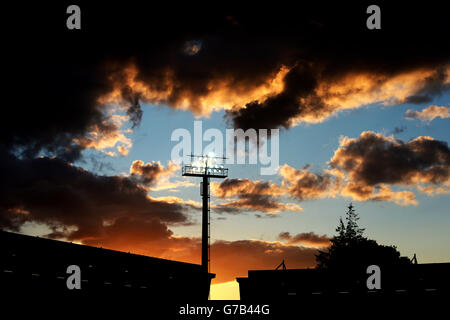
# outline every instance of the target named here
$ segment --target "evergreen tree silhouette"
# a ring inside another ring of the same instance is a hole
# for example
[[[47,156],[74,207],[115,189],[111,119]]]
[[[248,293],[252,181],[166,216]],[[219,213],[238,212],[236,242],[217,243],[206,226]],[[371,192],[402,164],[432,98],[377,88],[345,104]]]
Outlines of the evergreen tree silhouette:
[[[366,270],[369,265],[377,265],[386,269],[390,269],[401,264],[406,264],[410,263],[408,258],[401,257],[395,246],[386,246],[378,244],[375,240],[369,239],[363,235],[365,229],[359,227],[358,223],[359,217],[355,210],[354,206],[350,204],[346,213],[345,222],[340,218],[339,223],[336,229],[336,235],[330,240],[331,244],[326,250],[320,250],[316,258],[317,264],[316,268],[327,272],[330,277],[335,282],[331,285],[335,287],[356,288],[361,288],[365,286],[363,279],[367,278]]]
[[[346,214],[346,220],[347,224],[345,227],[345,236],[348,241],[357,241],[362,239],[362,236],[365,229],[359,227],[357,221],[359,220],[359,216],[358,215],[355,211],[354,207],[351,202],[349,206],[348,205],[348,210]]]

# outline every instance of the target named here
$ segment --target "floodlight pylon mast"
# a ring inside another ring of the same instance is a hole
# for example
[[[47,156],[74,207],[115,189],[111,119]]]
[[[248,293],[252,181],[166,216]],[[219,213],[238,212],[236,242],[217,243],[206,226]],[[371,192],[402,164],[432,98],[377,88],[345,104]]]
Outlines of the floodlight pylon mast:
[[[210,272],[210,186],[209,188],[210,178],[226,178],[228,175],[228,169],[211,163],[215,159],[226,159],[223,157],[199,156],[190,154],[191,164],[182,167],[182,176],[189,176],[202,177],[202,182],[200,186],[200,190],[202,198],[202,243],[201,266],[208,272]],[[199,164],[194,164],[193,158],[200,158]]]

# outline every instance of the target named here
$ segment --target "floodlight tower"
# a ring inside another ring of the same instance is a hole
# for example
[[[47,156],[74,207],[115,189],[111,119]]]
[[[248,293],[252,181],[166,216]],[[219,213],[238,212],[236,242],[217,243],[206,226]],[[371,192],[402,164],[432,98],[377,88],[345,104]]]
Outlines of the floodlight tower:
[[[224,166],[216,164],[217,160],[220,159],[224,160],[224,157],[216,157],[211,154],[207,156],[202,155],[202,156],[191,155],[191,164],[182,167],[182,176],[187,176],[202,177],[202,182],[200,185],[200,191],[202,198],[202,262],[202,266],[206,271],[210,272],[210,208],[209,201],[210,197],[209,188],[209,178],[226,178],[228,175],[228,168],[224,168]],[[194,158],[198,158],[198,160],[194,162]]]

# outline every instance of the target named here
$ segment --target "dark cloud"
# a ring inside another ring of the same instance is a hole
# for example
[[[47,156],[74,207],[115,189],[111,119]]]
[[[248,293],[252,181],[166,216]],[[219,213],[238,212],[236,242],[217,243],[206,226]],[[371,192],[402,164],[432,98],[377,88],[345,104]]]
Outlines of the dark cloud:
[[[424,80],[424,86],[420,89],[414,94],[407,97],[405,102],[408,103],[419,104],[428,103],[432,101],[433,97],[441,95],[444,92],[450,90],[450,83],[448,79],[450,77],[448,69],[447,70],[443,67],[439,68],[438,66],[435,73],[426,77]]]
[[[7,148],[31,158],[43,151],[70,160],[79,159],[82,149],[90,146],[77,144],[73,139],[81,139],[94,129],[107,135],[118,130],[110,124],[99,99],[119,101],[132,126],[139,124],[142,114],[140,103],[164,104],[177,109],[187,109],[197,114],[207,114],[213,110],[227,110],[236,127],[272,128],[289,127],[299,121],[313,122],[322,121],[337,111],[376,101],[407,102],[422,102],[448,89],[449,42],[443,41],[448,33],[446,10],[384,3],[382,29],[373,32],[365,28],[366,6],[352,4],[302,5],[302,10],[288,10],[281,5],[268,9],[260,8],[248,13],[242,12],[231,15],[215,11],[206,14],[191,4],[176,12],[155,6],[147,7],[143,4],[113,4],[83,3],[82,30],[68,31],[64,20],[67,3],[37,4],[25,12],[17,7],[8,9],[7,23],[14,26],[15,32],[5,36],[4,42],[8,56],[4,61],[4,72],[11,101],[2,116],[1,143]],[[396,76],[414,79],[410,88],[401,95],[382,94]],[[196,54],[186,54],[186,46],[194,50]],[[359,83],[369,84],[363,89]]]
[[[126,113],[129,117],[130,120],[132,124],[132,128],[134,128],[140,124],[142,118],[143,112],[140,105],[140,101],[141,97],[140,93],[136,92],[132,92],[134,91],[129,87],[125,85],[122,89],[121,95],[124,100],[128,103],[128,105],[126,109]]]
[[[178,168],[177,166],[171,163],[169,165],[166,169],[160,162],[154,161],[145,164],[142,160],[134,160],[130,168],[131,178],[137,182],[144,185],[149,186],[154,186],[161,177],[165,175],[172,175]]]
[[[393,132],[393,134],[399,134],[404,132],[405,130],[406,132],[407,126],[402,126],[404,125],[397,127],[393,128],[395,129],[391,132]]]
[[[332,158],[330,162],[331,166],[347,172],[353,180],[369,185],[374,185],[378,183],[401,184],[410,184],[420,182],[436,184],[442,183],[448,180],[450,176],[450,150],[447,143],[428,137],[419,137],[406,142],[369,131],[365,131],[356,139],[344,139]]]
[[[441,44],[438,34],[443,35],[444,29],[438,22],[444,18],[438,15],[429,23],[420,24],[409,23],[402,18],[399,8],[383,5],[383,12],[390,12],[383,22],[387,28],[378,34],[363,31],[363,26],[358,26],[363,20],[363,7],[353,5],[349,7],[339,4],[340,9],[329,5],[327,9],[337,10],[333,14],[321,11],[321,28],[310,28],[302,25],[304,31],[292,36],[302,40],[288,50],[292,55],[282,57],[279,61],[291,69],[283,80],[284,90],[265,99],[252,101],[243,106],[236,106],[233,110],[227,111],[227,117],[233,120],[235,127],[256,128],[290,127],[298,122],[320,122],[339,111],[371,103],[382,101],[388,104],[405,103],[423,103],[449,89],[449,64],[450,58],[448,45]],[[409,53],[412,44],[418,41],[417,34],[430,34],[437,42],[425,40],[419,57]],[[407,8],[409,16],[423,16],[423,12],[416,12],[414,8]],[[402,83],[404,90],[391,91],[394,82]],[[407,33],[402,30],[404,23],[409,25],[415,30]],[[346,18],[342,20],[343,14],[338,14],[345,8],[347,12]],[[289,25],[295,30],[288,20],[283,26]],[[316,13],[313,8],[307,14]],[[291,17],[287,13],[286,20]],[[299,13],[298,20],[303,17]]]
[[[314,108],[305,104],[300,104],[301,97],[308,97],[316,86],[317,82],[316,76],[313,69],[309,66],[301,65],[297,65],[288,72],[284,79],[284,90],[280,93],[270,97],[263,102],[255,101],[247,104],[244,108],[228,112],[226,116],[232,119],[235,127],[244,129],[253,128],[257,125],[257,128],[276,128],[280,127],[289,128],[291,125],[290,120],[295,117],[305,113],[309,115],[317,115],[318,118],[324,112],[329,113],[319,99]]]
[[[30,51],[25,57],[23,51],[17,54],[22,58],[11,72],[11,95],[15,97],[13,105],[5,112],[0,130],[0,143],[22,157],[31,158],[43,152],[49,155],[54,155],[71,161],[79,159],[83,149],[90,146],[86,143],[77,143],[75,139],[84,140],[90,132],[94,131],[102,137],[108,137],[117,133],[119,129],[118,124],[112,123],[105,106],[98,103],[98,99],[102,96],[113,90],[112,84],[107,80],[108,74],[101,61],[93,62],[83,60],[87,53],[81,53],[77,56],[81,49],[75,44],[73,50],[63,45],[59,48],[47,47],[45,41],[41,46]],[[134,124],[138,124],[141,116],[141,111],[135,100],[133,105],[123,106]]]
[[[359,138],[351,139],[346,137],[341,141],[340,146],[335,152],[330,162],[331,167],[336,169],[335,173],[347,176],[348,182],[344,189],[343,194],[352,195],[361,200],[383,200],[392,199],[403,200],[407,203],[416,203],[414,195],[408,191],[393,192],[387,185],[409,186],[414,185],[423,186],[427,185],[432,188],[438,188],[442,193],[447,185],[447,193],[450,179],[450,150],[446,142],[423,136],[404,142],[393,137],[388,137],[369,131],[361,133]],[[378,190],[378,195],[374,193]]]
[[[116,176],[99,176],[57,158],[40,158],[29,160],[22,160],[10,155],[1,159],[0,174],[2,178],[0,186],[1,195],[0,200],[0,220],[2,228],[17,230],[26,222],[35,222],[47,225],[53,229],[55,237],[63,235],[68,239],[80,239],[96,237],[100,237],[118,223],[125,217],[131,221],[154,225],[154,220],[169,224],[178,223],[188,223],[187,211],[186,207],[180,204],[157,200],[147,196],[147,190],[138,185],[131,178]]]
[[[427,103],[431,101],[432,99],[429,95],[425,95],[415,94],[407,97],[405,101],[406,103],[419,104]]]
[[[224,203],[220,203],[212,207],[215,212],[222,213],[228,213],[235,214],[244,212],[249,211],[258,211],[268,213],[266,214],[273,217],[281,211],[289,211],[298,212],[303,211],[301,207],[293,203],[284,203],[277,200],[269,196],[253,195],[249,195],[247,196],[241,196],[241,199]]]

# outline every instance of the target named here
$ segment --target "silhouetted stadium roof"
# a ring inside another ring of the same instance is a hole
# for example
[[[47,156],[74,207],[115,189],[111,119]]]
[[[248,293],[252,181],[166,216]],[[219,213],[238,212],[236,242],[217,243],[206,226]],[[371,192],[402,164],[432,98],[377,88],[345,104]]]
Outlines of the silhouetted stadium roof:
[[[123,252],[20,234],[10,232],[0,231],[0,274],[3,288],[19,290],[45,290],[53,292],[66,292],[67,267],[71,265],[77,265],[81,268],[82,288],[85,292],[92,292],[118,290],[136,290],[146,295],[175,298],[184,296],[208,298],[210,280],[216,275],[206,273],[201,265],[170,260]]]

